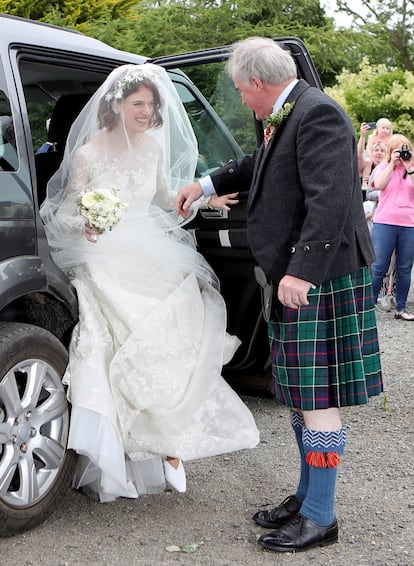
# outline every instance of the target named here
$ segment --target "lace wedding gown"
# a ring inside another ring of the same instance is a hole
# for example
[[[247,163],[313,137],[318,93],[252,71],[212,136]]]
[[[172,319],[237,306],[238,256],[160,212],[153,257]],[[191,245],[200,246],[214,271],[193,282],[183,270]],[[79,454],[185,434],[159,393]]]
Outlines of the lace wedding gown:
[[[161,460],[169,455],[185,461],[253,447],[258,443],[258,433],[252,414],[221,376],[222,365],[229,361],[239,344],[238,339],[227,334],[225,304],[215,285],[214,275],[206,262],[195,250],[189,234],[161,209],[172,209],[174,198],[166,189],[162,171],[161,155],[156,140],[145,134],[139,152],[131,156],[106,151],[89,143],[82,147],[76,156],[69,194],[59,212],[59,221],[71,228],[72,235],[55,255],[57,262],[68,270],[79,297],[80,319],[72,338],[69,363],[64,379],[67,384],[72,407],[69,447],[81,454],[75,481],[76,487],[84,486],[103,502],[121,496],[136,497],[140,494],[158,492],[166,488]],[[83,220],[76,213],[76,196],[84,189],[86,178],[90,188],[118,189],[118,195],[128,208],[121,221],[112,231],[102,234],[95,245],[87,241],[83,229]]]

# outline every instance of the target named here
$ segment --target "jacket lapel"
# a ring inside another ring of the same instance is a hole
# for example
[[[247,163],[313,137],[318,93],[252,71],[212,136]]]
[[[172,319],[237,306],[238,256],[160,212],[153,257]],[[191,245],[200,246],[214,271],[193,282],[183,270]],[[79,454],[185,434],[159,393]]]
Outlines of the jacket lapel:
[[[249,201],[248,199],[249,206],[253,201],[258,191],[259,182],[266,163],[276,149],[273,147],[276,145],[279,138],[284,129],[286,122],[290,117],[290,113],[285,120],[277,127],[269,141],[266,149],[263,143],[257,154],[255,166],[253,174],[252,186],[249,192]],[[295,103],[300,97],[310,86],[306,81],[300,79],[287,98],[285,102],[291,103]],[[292,114],[295,110],[295,107],[292,108]]]

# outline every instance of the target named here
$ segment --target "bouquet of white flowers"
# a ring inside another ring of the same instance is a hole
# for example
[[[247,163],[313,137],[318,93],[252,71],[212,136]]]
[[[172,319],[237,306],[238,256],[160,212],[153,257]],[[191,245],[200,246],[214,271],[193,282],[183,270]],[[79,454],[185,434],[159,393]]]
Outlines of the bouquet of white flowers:
[[[111,191],[107,189],[93,189],[81,192],[78,198],[78,205],[80,214],[89,224],[97,229],[101,233],[112,229],[120,220],[123,211],[127,209],[126,203],[122,203],[117,195],[115,190]]]

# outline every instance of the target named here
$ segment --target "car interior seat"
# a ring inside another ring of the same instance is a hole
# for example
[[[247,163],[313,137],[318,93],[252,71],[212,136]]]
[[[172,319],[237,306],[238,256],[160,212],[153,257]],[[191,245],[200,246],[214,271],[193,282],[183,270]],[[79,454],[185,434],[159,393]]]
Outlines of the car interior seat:
[[[46,188],[49,180],[57,170],[62,160],[66,141],[69,132],[72,124],[90,97],[90,94],[67,94],[61,96],[57,101],[51,116],[48,134],[48,141],[52,143],[52,148],[49,152],[35,154],[36,175],[37,183],[38,203],[41,204],[46,196]]]

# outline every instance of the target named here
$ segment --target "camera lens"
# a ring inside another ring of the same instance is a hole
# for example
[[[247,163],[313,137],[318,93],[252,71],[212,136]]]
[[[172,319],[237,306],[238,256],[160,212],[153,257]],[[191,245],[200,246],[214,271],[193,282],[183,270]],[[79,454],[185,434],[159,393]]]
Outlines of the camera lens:
[[[403,144],[401,149],[400,151],[399,149],[400,159],[404,161],[409,161],[411,158],[411,152],[408,148],[407,144]]]

